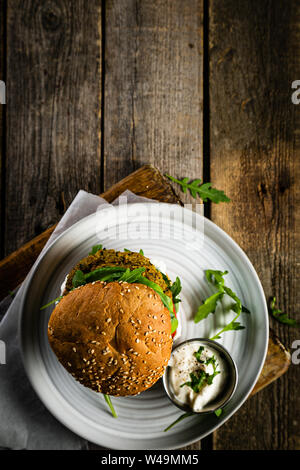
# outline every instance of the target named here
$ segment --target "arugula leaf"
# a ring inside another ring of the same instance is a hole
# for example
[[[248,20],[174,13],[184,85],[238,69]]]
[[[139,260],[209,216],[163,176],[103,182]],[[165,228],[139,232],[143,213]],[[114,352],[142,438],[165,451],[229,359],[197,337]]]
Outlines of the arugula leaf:
[[[173,318],[171,314],[171,334],[172,334],[177,330],[178,326],[178,320],[174,315]]]
[[[129,283],[138,282],[140,278],[141,274],[141,273],[145,271],[145,268],[143,267],[139,268],[137,268],[131,271],[129,270],[131,269],[127,268],[123,275],[119,278],[119,281],[124,281]]]
[[[100,281],[112,281],[120,278],[126,270],[127,269],[122,267],[116,266],[104,266],[106,267],[98,268],[84,275],[85,277],[85,281],[89,283],[89,282]]]
[[[106,402],[108,405],[111,411],[113,417],[116,418],[117,418],[117,415],[113,406],[111,400],[110,396],[106,394],[103,394]]]
[[[207,281],[214,285],[218,290],[216,293],[206,299],[203,304],[199,306],[194,318],[194,322],[196,323],[206,318],[210,313],[214,313],[216,309],[217,303],[226,294],[234,300],[234,304],[231,308],[236,314],[232,321],[211,338],[209,338],[213,340],[220,339],[222,333],[232,330],[240,330],[245,328],[240,323],[236,321],[242,312],[249,313],[250,315],[250,311],[247,308],[243,306],[239,298],[229,287],[225,286],[224,275],[228,274],[228,270],[223,272],[218,270],[206,270],[205,274]]]
[[[214,313],[217,305],[217,301],[222,297],[224,292],[219,291],[214,294],[206,299],[203,304],[199,306],[196,313],[194,318],[194,322],[197,323],[202,320],[206,318],[210,313]]]
[[[225,283],[223,276],[229,273],[227,272],[229,271],[224,271],[224,272],[217,270],[207,270],[206,269],[205,274],[207,281],[213,284],[217,287],[224,286],[224,281]]]
[[[275,319],[281,323],[286,324],[290,326],[300,327],[300,325],[296,320],[289,318],[287,314],[283,312],[280,309],[276,308],[276,297],[273,297],[270,304],[270,310],[272,315]]]
[[[74,288],[76,288],[82,285],[86,284],[85,276],[83,272],[81,270],[77,270],[74,275],[72,280],[72,284]]]
[[[194,352],[194,355],[198,362],[203,363],[206,361],[201,360],[201,355],[204,349],[204,346],[200,346],[198,350],[199,351]]]
[[[165,432],[169,431],[172,427],[184,419],[191,416],[195,414],[194,412],[187,412],[183,414],[170,425],[166,428],[164,429],[164,433]]]
[[[174,182],[180,185],[183,192],[185,193],[189,190],[193,198],[197,198],[197,194],[205,203],[209,198],[213,203],[226,202],[230,202],[230,200],[224,193],[224,191],[213,188],[211,182],[201,184],[201,179],[196,179],[189,183],[188,184],[189,178],[185,177],[179,180],[167,174],[165,176]]]
[[[190,373],[191,381],[186,382],[180,385],[180,387],[187,386],[191,387],[195,393],[199,393],[202,388],[206,385],[212,385],[214,377],[220,373],[217,369],[218,364],[216,362],[216,357],[212,356],[205,361],[205,362],[198,359],[198,355],[197,360],[207,366],[210,364],[213,366],[213,372],[211,375],[204,370],[200,370],[196,373]],[[201,346],[196,354],[200,353]]]
[[[98,244],[100,245],[94,245],[91,250],[89,254],[89,255],[93,255],[98,252],[98,251],[102,249],[102,244]]]
[[[79,270],[76,271],[72,281],[73,287],[75,288],[90,282],[99,281],[99,280],[109,282],[118,281],[122,281],[130,283],[137,282],[148,286],[158,293],[163,303],[169,310],[171,318],[171,325],[172,333],[177,329],[178,323],[173,311],[173,304],[172,299],[165,294],[160,286],[141,275],[145,271],[145,267],[137,268],[131,271],[129,268],[118,267],[112,266],[114,267],[105,266],[107,267],[98,268],[86,274]]]
[[[124,251],[127,252],[131,252],[133,251],[125,248],[124,247]],[[139,252],[139,254],[144,255],[144,253],[142,249],[140,249]]]
[[[180,277],[176,277],[176,279],[173,283],[170,288],[172,295],[173,298],[175,303],[181,300],[178,299],[177,301],[176,297],[178,296],[182,289],[181,282],[179,278]]]
[[[62,299],[63,296],[60,296],[55,299],[51,301],[45,305],[40,308],[40,310],[46,309],[49,306],[58,301]]]
[[[191,380],[180,385],[180,387],[187,386],[189,386],[195,393],[199,393],[201,389],[202,389],[206,382],[208,374],[204,371],[202,370],[197,375],[194,373],[189,373]]]

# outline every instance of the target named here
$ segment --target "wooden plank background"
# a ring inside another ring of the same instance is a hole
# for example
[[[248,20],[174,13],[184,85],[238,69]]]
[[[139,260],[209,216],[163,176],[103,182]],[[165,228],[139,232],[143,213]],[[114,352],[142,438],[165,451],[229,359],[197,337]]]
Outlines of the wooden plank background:
[[[299,318],[298,268],[300,259],[299,232],[299,188],[299,109],[291,103],[291,82],[299,78],[300,10],[297,0],[209,0],[106,0],[49,0],[45,2],[13,0],[1,0],[0,78],[5,80],[7,87],[7,105],[0,108],[1,170],[1,257],[5,256],[58,221],[80,188],[98,194],[143,164],[152,163],[163,172],[178,176],[202,177],[225,191],[232,199],[232,204],[207,207],[207,215],[234,237],[247,253],[259,273],[267,296],[276,295],[280,304],[290,316]],[[297,391],[300,367],[292,366],[286,375],[252,398],[217,432],[191,447],[210,449],[300,449],[300,401]],[[271,322],[277,334],[288,347],[297,336],[297,331]]]

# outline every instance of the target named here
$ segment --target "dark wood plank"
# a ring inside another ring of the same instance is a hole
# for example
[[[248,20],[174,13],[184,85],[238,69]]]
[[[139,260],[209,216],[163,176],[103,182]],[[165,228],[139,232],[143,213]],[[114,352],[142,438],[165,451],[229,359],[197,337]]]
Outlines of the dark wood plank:
[[[51,0],[45,2],[10,0],[7,7],[7,93],[9,97],[7,104],[6,167],[5,255],[11,252],[58,220],[79,189],[84,189],[96,193],[100,193],[100,147],[101,77],[101,2],[94,0],[87,1]]]
[[[192,0],[185,2],[178,0],[142,0],[128,0],[122,1],[113,0],[107,2],[105,28],[105,90],[104,113],[104,179],[106,188],[145,163],[152,163],[164,173],[168,172],[174,176],[202,176],[202,56],[203,0]],[[190,200],[188,195],[183,200]]]
[[[299,185],[299,109],[291,103],[291,83],[300,76],[299,52],[300,36],[299,32],[300,16],[299,2],[282,0],[257,2],[225,0],[211,0],[209,13],[210,67],[210,138],[211,179],[216,187],[222,187],[232,200],[231,204],[211,207],[212,219],[235,239],[247,253],[261,278],[267,297],[276,295],[280,306],[292,317],[299,317],[299,263],[300,259],[299,232]],[[300,448],[300,398],[297,390],[300,368],[292,365],[286,375],[246,402],[243,406],[215,435],[214,444],[216,449],[287,449]],[[271,321],[272,326],[283,343],[290,346],[299,335],[298,331]]]

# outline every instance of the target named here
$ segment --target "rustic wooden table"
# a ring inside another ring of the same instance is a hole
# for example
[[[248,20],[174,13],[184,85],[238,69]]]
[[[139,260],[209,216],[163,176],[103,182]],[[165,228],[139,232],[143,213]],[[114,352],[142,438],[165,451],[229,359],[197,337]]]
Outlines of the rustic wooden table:
[[[201,177],[223,190],[233,200],[229,205],[206,205],[206,214],[236,240],[247,253],[261,278],[267,298],[276,294],[280,306],[291,316],[299,319],[299,273],[300,251],[299,224],[299,140],[300,109],[291,102],[291,82],[300,78],[300,4],[295,0],[107,0],[21,0],[1,0],[0,21],[2,40],[0,46],[0,78],[6,82],[8,103],[0,108],[1,168],[1,258],[10,253],[57,221],[80,188],[98,194],[145,163],[152,163],[163,172],[179,177]],[[191,447],[196,449],[300,449],[300,400],[298,390],[300,365],[292,365],[286,374],[253,397],[217,432]],[[299,331],[271,321],[272,326],[285,345],[290,346],[299,336]]]

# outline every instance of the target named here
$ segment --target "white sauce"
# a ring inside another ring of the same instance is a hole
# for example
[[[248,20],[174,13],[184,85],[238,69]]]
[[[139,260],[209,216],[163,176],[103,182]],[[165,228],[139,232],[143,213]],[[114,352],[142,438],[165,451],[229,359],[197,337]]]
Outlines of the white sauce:
[[[205,365],[199,362],[194,355],[201,345],[199,341],[187,343],[177,349],[173,352],[169,362],[170,371],[169,372],[169,381],[172,392],[179,402],[190,407],[194,412],[200,412],[206,405],[217,397],[224,387],[226,380],[226,364],[217,351],[205,345],[201,354],[200,359],[206,362],[208,358],[214,356],[216,359],[217,371],[221,371],[213,379],[212,384],[203,386],[197,394],[191,387],[187,385],[180,387],[183,383],[191,381],[190,373],[197,373],[197,371],[203,370],[211,375],[214,371],[212,364]]]

